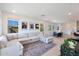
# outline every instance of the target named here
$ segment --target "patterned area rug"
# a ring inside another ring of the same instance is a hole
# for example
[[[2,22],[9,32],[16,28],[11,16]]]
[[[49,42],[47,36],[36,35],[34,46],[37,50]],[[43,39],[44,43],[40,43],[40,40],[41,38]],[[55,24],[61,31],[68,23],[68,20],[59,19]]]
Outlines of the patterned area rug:
[[[55,46],[57,45],[55,44],[52,42],[51,42],[47,44],[43,42],[39,41],[38,41],[36,42],[35,42],[23,45],[24,47],[24,56],[40,56],[46,52],[50,49],[54,47]]]

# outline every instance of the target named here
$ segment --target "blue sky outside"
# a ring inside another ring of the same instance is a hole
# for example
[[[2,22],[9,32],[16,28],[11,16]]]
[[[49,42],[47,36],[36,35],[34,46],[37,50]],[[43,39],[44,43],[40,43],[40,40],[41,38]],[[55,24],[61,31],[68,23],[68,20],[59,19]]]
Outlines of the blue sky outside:
[[[15,21],[11,19],[12,20],[8,20],[8,26],[12,26],[17,27],[18,25],[18,21]]]

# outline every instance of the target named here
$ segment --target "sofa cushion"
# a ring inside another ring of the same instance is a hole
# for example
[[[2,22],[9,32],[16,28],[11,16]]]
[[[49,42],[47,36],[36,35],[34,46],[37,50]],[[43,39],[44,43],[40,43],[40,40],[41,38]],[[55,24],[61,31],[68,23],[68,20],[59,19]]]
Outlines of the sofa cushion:
[[[17,43],[19,41],[16,39],[14,40],[8,41],[7,43],[7,47],[11,46]]]
[[[18,39],[18,34],[17,33],[13,34],[15,33],[11,34],[8,34],[6,35],[9,42],[10,41],[16,39]]]
[[[28,38],[28,33],[18,33],[18,37],[19,39],[24,38]]]
[[[37,32],[30,32],[29,34],[29,38],[30,37],[38,36],[40,34]]]
[[[0,39],[0,48],[3,48],[7,46],[7,40],[6,36],[1,36]]]
[[[33,33],[29,33],[29,37],[32,37],[36,35],[32,32]]]
[[[35,32],[35,36],[39,36],[40,34],[40,32]]]

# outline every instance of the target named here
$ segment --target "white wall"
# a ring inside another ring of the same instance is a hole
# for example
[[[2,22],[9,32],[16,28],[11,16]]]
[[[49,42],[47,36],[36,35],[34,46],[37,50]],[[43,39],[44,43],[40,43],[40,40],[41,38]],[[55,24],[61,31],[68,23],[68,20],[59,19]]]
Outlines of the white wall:
[[[48,29],[48,25],[52,25],[52,23],[47,21],[41,20],[36,19],[27,17],[25,16],[17,15],[10,13],[6,12],[2,12],[3,16],[3,29],[2,27],[3,31],[3,34],[8,34],[8,29],[6,28],[8,28],[7,24],[9,24],[7,22],[9,18],[16,19],[19,23],[19,32],[26,32],[35,31],[40,31],[38,30],[34,30],[36,29],[32,30],[31,29],[30,31],[29,26],[28,24],[28,29],[26,30],[22,30],[21,27],[21,22],[23,21],[29,23],[27,24],[31,23],[35,23],[33,24],[37,23],[41,24],[39,23],[44,24],[44,32],[46,35],[49,31],[50,32]],[[53,31],[51,31],[51,32],[52,32]]]
[[[7,24],[7,20],[10,18],[16,19],[19,23],[19,32],[27,32],[36,31],[40,31],[35,29],[34,30],[30,30],[29,28],[29,24],[28,27],[28,29],[26,30],[22,30],[21,25],[22,20],[23,21],[29,23],[27,24],[31,23],[35,23],[33,24],[38,23],[40,24],[40,23],[44,25],[44,36],[46,34],[50,34],[48,33],[53,34],[53,31],[56,30],[56,29],[53,30],[53,27],[51,31],[48,30],[50,24],[51,26],[52,24],[52,28],[54,24],[55,28],[57,26],[59,26],[60,31],[64,32],[66,34],[70,34],[74,31],[76,30],[76,26],[75,22],[70,22],[64,23],[60,24],[62,23],[58,24],[57,24],[43,20],[36,19],[27,17],[27,16],[16,15],[11,13],[6,12],[2,12],[3,16],[2,18],[3,24],[0,19],[0,26],[4,25],[3,26],[3,27],[0,27],[0,34],[3,32],[3,34],[8,34],[8,29],[6,28],[8,28]],[[1,23],[2,23],[2,24],[1,25]],[[2,31],[1,29],[2,28]]]
[[[76,31],[76,21],[72,21],[74,22],[68,22],[63,24],[63,30],[64,34],[68,34],[69,35],[74,34],[72,33]]]
[[[3,14],[2,19],[1,21],[1,16],[0,18],[0,34],[3,33],[4,34],[8,34],[8,29],[6,28],[8,28],[7,24],[7,20],[10,18],[15,19],[19,22],[19,32],[27,32],[36,31],[40,31],[35,29],[34,30],[30,30],[29,28],[29,24],[28,27],[28,29],[26,30],[22,30],[21,25],[22,20],[23,21],[29,23],[27,24],[31,23],[35,23],[33,24],[37,23],[41,24],[40,23],[44,25],[44,36],[46,34],[50,34],[48,33],[53,34],[53,31],[56,30],[56,29],[53,30],[53,27],[51,31],[48,30],[50,24],[51,26],[52,24],[52,28],[54,24],[55,28],[57,26],[59,26],[61,31],[65,33],[66,34],[70,34],[74,31],[76,30],[76,23],[75,22],[71,22],[59,24],[57,24],[43,20],[36,19],[27,17],[27,16],[16,15],[11,13],[6,12],[2,12],[2,16]],[[4,22],[1,22],[2,20]],[[1,27],[2,26],[3,24],[3,27]],[[1,23],[2,23],[2,24],[1,25]],[[1,30],[1,28],[2,28],[2,29]]]
[[[0,35],[2,35],[2,15],[0,10]]]

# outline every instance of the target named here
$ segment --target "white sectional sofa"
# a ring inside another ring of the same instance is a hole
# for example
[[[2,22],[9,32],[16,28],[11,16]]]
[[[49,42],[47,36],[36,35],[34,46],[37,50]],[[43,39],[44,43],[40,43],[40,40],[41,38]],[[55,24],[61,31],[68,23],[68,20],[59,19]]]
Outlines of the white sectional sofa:
[[[14,40],[8,41],[6,36],[1,36],[0,39],[0,56],[18,56],[23,55],[23,47],[21,43],[17,40]]]
[[[40,40],[40,32],[32,32],[28,33],[19,33],[18,36],[18,41],[22,43],[23,44],[25,44],[33,42]]]
[[[39,32],[30,32],[28,33],[19,33],[9,34],[2,36],[0,36],[0,55],[5,56],[18,56],[23,55],[23,44],[25,44],[37,41],[41,40],[42,41],[46,43],[47,43],[51,42],[53,37],[51,36],[46,37],[48,36],[41,36],[41,33]]]
[[[12,40],[13,44],[12,43],[8,45],[10,46],[7,45],[7,47],[1,49],[1,55],[4,56],[18,56],[23,55],[23,46],[18,42],[13,42]]]
[[[5,56],[16,56],[23,55],[23,44],[25,44],[33,42],[40,40],[40,36],[38,35],[41,33],[37,32],[32,32],[28,33],[20,33],[8,34],[0,37],[0,55]],[[3,42],[4,42],[4,43],[3,44]]]

